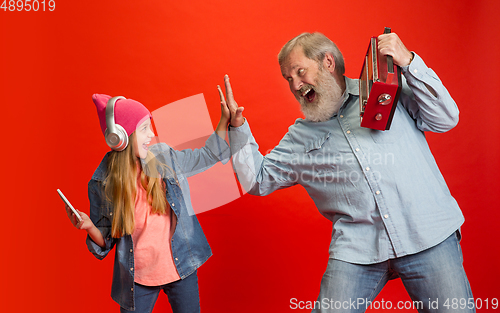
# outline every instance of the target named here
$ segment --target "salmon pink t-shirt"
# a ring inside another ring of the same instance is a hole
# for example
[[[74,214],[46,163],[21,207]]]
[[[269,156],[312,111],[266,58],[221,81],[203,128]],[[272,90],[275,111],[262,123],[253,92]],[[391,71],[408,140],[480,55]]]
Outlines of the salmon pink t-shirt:
[[[132,235],[134,251],[134,282],[148,286],[159,286],[179,280],[180,278],[174,263],[170,244],[175,225],[173,225],[172,211],[169,207],[165,215],[151,214],[152,207],[147,200],[147,193],[140,183],[140,174],[137,181],[137,194],[135,202],[135,229]]]

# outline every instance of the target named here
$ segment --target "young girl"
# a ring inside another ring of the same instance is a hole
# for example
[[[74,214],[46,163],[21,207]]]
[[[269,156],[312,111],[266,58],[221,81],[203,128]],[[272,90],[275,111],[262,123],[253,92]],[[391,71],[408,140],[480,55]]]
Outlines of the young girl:
[[[151,113],[140,103],[131,99],[95,94],[92,99],[96,106],[102,132],[112,150],[106,154],[87,185],[90,204],[90,217],[79,211],[82,221],[78,222],[75,215],[66,207],[67,214],[75,227],[87,231],[87,247],[98,259],[102,259],[115,247],[115,256],[111,296],[121,307],[121,312],[151,312],[161,289],[166,293],[174,313],[200,312],[197,276],[197,270],[211,255],[211,250],[191,206],[188,183],[186,177],[204,171],[219,161],[226,163],[230,156],[229,147],[224,139],[229,117],[227,106],[221,106],[221,117],[215,133],[211,135],[202,149],[177,151],[162,143],[148,147],[154,135],[151,129]],[[112,136],[123,131],[122,138]]]

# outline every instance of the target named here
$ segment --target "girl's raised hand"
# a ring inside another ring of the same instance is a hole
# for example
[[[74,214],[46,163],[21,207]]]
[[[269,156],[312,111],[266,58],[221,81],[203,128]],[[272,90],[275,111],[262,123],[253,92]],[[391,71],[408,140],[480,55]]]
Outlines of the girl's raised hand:
[[[227,125],[230,121],[231,117],[230,115],[230,111],[225,101],[223,96],[222,91],[219,85],[216,87],[218,88],[219,94],[221,97],[221,115],[219,123],[225,125],[226,128],[227,126]]]
[[[221,116],[218,125],[217,124],[216,132],[220,138],[225,139],[226,135],[226,131],[230,120],[230,112],[226,102],[221,100]],[[218,86],[217,85],[220,94],[221,92],[220,87]]]
[[[224,75],[224,80],[226,92],[226,99],[219,85],[218,87],[219,95],[220,95],[221,105],[227,107],[230,113],[230,123],[232,127],[237,127],[241,126],[244,122],[244,118],[242,114],[244,108],[238,106],[234,98],[228,75]]]

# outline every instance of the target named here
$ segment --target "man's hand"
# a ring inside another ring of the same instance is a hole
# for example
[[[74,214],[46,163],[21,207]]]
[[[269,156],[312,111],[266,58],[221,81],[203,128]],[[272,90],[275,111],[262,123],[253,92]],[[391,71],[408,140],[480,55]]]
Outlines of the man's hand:
[[[412,58],[412,54],[404,45],[396,33],[391,33],[387,34],[383,34],[378,37],[378,48],[381,54],[386,55],[391,55],[395,64],[402,67],[409,65]]]
[[[227,106],[229,110],[230,114],[230,125],[233,127],[239,127],[244,123],[244,119],[242,113],[244,109],[243,107],[239,107],[234,99],[234,98],[228,75],[225,75],[224,78],[226,93],[227,103],[220,86],[217,86],[219,93],[222,107]]]

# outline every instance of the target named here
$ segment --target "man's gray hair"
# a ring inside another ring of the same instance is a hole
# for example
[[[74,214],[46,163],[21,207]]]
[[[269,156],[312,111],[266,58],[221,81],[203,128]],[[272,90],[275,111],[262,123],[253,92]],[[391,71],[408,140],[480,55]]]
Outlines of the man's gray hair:
[[[298,46],[303,48],[304,55],[310,59],[317,61],[322,67],[322,62],[327,52],[328,53],[332,53],[335,63],[335,70],[339,75],[343,75],[345,72],[344,60],[342,54],[336,45],[331,40],[321,33],[317,32],[313,33],[309,33],[305,32],[297,36],[286,43],[278,54],[278,60],[281,67],[283,63],[294,48]]]

